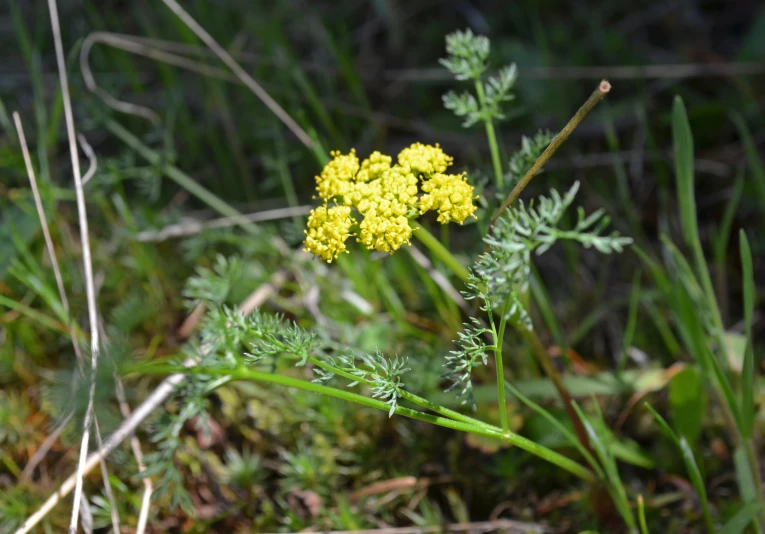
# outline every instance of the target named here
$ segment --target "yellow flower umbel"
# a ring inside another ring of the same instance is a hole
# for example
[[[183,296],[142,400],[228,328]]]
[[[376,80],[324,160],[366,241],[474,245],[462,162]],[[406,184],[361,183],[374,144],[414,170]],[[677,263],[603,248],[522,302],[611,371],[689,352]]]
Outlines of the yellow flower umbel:
[[[409,166],[414,172],[428,176],[434,173],[442,173],[452,164],[453,158],[445,154],[438,144],[434,146],[415,143],[400,152],[398,156],[399,165],[405,166]]]
[[[421,213],[434,209],[438,211],[438,222],[445,224],[453,221],[462,224],[465,219],[474,214],[476,207],[473,203],[473,186],[469,185],[464,175],[449,175],[437,173],[422,185],[422,189],[426,194],[421,197],[419,205]]]
[[[333,158],[325,167],[320,176],[316,176],[317,188],[319,195],[326,203],[337,198],[341,198],[348,194],[353,188],[353,181],[360,167],[358,159],[355,154],[355,150],[352,149],[348,155],[344,155],[337,151],[330,152]]]
[[[311,211],[308,219],[304,251],[315,254],[330,263],[346,250],[345,242],[350,235],[350,228],[356,222],[351,216],[351,208],[346,206],[337,206],[329,207],[323,206]]]
[[[413,230],[409,219],[430,210],[439,210],[438,221],[444,223],[455,221],[461,223],[474,213],[473,190],[463,175],[449,175],[443,174],[453,161],[440,147],[415,143],[398,154],[396,165],[392,165],[393,158],[376,151],[360,163],[353,149],[347,156],[336,151],[332,152],[333,158],[316,179],[319,195],[324,201],[324,207],[311,211],[306,232],[306,250],[330,262],[346,250],[345,243],[357,221],[350,214],[354,207],[363,217],[358,226],[357,240],[368,249],[393,253],[405,244],[409,244]],[[424,195],[418,198],[418,184],[421,179]],[[337,204],[328,208],[330,202]]]

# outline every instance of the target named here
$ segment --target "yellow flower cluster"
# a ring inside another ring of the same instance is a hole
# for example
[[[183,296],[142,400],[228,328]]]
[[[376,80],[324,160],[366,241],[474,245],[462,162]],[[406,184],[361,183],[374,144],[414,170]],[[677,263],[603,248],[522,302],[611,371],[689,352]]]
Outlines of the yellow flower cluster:
[[[452,221],[461,222],[474,214],[476,207],[473,203],[473,186],[469,185],[464,175],[449,175],[438,173],[423,183],[422,189],[426,194],[421,197],[419,205],[420,213],[435,209],[439,212],[437,221],[444,224]]]
[[[305,244],[307,250],[329,262],[338,257],[340,253],[345,252],[346,248],[345,242],[350,235],[350,229],[354,221],[351,215],[351,208],[346,206],[337,206],[329,207],[325,205],[311,211],[308,219]]]
[[[406,169],[397,165],[381,173],[380,177],[367,185],[366,190],[373,189],[375,194],[365,196],[355,205],[364,218],[360,225],[361,232],[358,240],[370,250],[378,250],[392,253],[400,248],[403,244],[408,243],[413,230],[409,224],[408,214],[416,209],[417,195],[417,177]]]
[[[363,218],[358,225],[357,240],[368,249],[392,253],[410,241],[413,230],[408,219],[431,210],[438,210],[438,221],[444,224],[452,221],[461,223],[475,212],[473,189],[463,175],[443,174],[453,161],[440,147],[416,143],[398,153],[397,165],[392,165],[393,158],[376,151],[360,163],[353,148],[347,156],[333,150],[333,158],[316,178],[318,193],[325,205],[310,212],[306,231],[305,250],[330,262],[346,250],[345,242],[351,234],[351,227],[358,223],[350,213],[354,207]],[[418,184],[421,180],[424,195],[418,198]],[[336,204],[329,208],[330,201]]]
[[[408,166],[414,172],[428,176],[434,173],[442,173],[453,163],[453,158],[445,154],[439,145],[433,146],[416,143],[401,151],[398,157],[399,165]]]
[[[331,152],[333,158],[325,167],[320,176],[316,176],[317,186],[317,190],[320,196],[326,203],[337,198],[341,198],[348,194],[352,189],[353,185],[353,180],[359,170],[359,161],[355,154],[355,150],[353,148],[348,155],[343,155],[338,151]]]

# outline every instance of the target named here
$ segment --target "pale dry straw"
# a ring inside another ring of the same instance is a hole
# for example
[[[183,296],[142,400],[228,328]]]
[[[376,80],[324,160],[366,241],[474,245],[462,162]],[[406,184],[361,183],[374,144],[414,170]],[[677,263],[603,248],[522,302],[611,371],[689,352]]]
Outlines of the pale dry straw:
[[[75,128],[67,75],[56,0],[48,0],[53,37],[62,94],[67,134],[72,165],[80,231],[91,340],[91,370],[88,406],[84,418],[83,429],[69,532],[73,534],[77,533],[77,525],[82,494],[82,480],[88,449],[90,427],[93,415],[93,402],[95,391],[95,373],[98,363],[99,341],[97,322],[97,314],[86,206],[78,153]]]
[[[102,446],[87,457],[82,471],[83,475],[88,473],[99,463],[100,459],[107,456],[128,437],[132,435],[138,426],[155,410],[162,405],[181,383],[186,379],[187,375],[180,373],[176,373],[166,378],[122,423],[104,442]],[[64,498],[71,492],[80,473],[79,472],[69,476],[51,496],[44,502],[42,506],[19,527],[15,534],[27,534]],[[272,297],[284,284],[287,278],[285,272],[280,270],[273,274],[269,282],[261,286],[251,293],[238,308],[242,314],[248,315]],[[188,360],[184,364],[190,368],[195,366],[196,362]],[[209,349],[203,347],[203,355]]]

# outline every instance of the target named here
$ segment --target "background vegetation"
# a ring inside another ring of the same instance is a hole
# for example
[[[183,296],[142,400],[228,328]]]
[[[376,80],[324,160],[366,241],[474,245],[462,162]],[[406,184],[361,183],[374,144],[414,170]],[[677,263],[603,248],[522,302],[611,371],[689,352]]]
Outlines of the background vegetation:
[[[100,432],[105,440],[122,421],[113,370],[119,369],[128,405],[136,407],[163,379],[146,371],[147,364],[174,362],[188,354],[203,306],[239,305],[255,292],[263,313],[277,313],[343,347],[408,357],[407,387],[452,408],[466,409],[445,390],[443,359],[474,307],[438,281],[462,282],[420,243],[391,257],[356,250],[329,267],[300,253],[304,225],[322,155],[332,149],[395,153],[414,142],[439,143],[483,194],[485,207],[495,201],[492,158],[482,127],[466,128],[442,102],[441,94],[464,88],[440,65],[446,33],[468,27],[492,39],[491,67],[517,63],[518,79],[503,122],[496,123],[500,159],[510,175],[538,130],[558,131],[604,77],[614,87],[522,194],[526,199],[581,183],[577,201],[588,213],[603,208],[615,229],[638,245],[610,257],[563,242],[533,261],[530,315],[544,346],[585,413],[603,412],[601,429],[631,500],[642,494],[650,531],[693,532],[725,524],[758,496],[754,479],[748,489],[725,406],[737,406],[745,435],[761,435],[764,417],[760,414],[765,233],[763,82],[765,78],[765,12],[759,2],[536,2],[393,2],[200,2],[184,6],[322,148],[310,150],[161,2],[59,2],[76,124],[97,156],[97,169],[86,185],[96,291],[105,341],[95,395]],[[483,523],[472,528],[623,531],[623,525],[607,499],[565,472],[499,441],[431,426],[311,393],[253,382],[198,385],[163,404],[137,432],[154,486],[148,532],[194,532],[342,530]],[[12,0],[0,8],[3,61],[0,85],[0,532],[13,532],[75,469],[88,388],[70,389],[77,367],[65,306],[58,295],[11,113],[18,110],[23,121],[75,324],[88,329],[79,231],[47,3]],[[510,384],[564,422],[567,413],[522,337],[507,336],[505,374]],[[143,481],[127,441],[108,456],[108,480],[124,533],[138,525]],[[546,446],[574,456],[570,444],[550,421],[509,394],[510,429]],[[488,208],[475,224],[431,229],[466,266],[482,251]],[[86,506],[95,530],[112,528],[112,507],[98,468],[85,479]],[[736,400],[730,404],[705,359],[706,313],[719,309],[717,351]],[[485,367],[474,372],[476,416],[499,424],[493,370]],[[66,499],[44,518],[40,531],[60,531],[67,524],[71,501]],[[751,278],[743,272],[739,230],[746,230],[752,258]],[[695,149],[677,149],[688,138],[675,96],[684,100]],[[215,221],[234,212],[262,214],[246,225]],[[89,63],[97,89],[89,90],[79,54],[90,46]],[[119,113],[104,103],[103,94],[132,105],[133,114]],[[664,433],[645,401],[664,417],[674,434]],[[691,449],[702,485],[685,469]],[[752,454],[761,462],[762,444],[754,438]],[[310,379],[309,370],[280,369]],[[48,454],[25,470],[40,449]]]

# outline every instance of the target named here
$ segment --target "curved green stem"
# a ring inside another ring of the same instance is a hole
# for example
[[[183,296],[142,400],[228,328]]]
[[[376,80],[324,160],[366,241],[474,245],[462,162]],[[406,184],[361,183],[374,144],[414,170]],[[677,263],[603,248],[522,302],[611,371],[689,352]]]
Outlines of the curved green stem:
[[[591,451],[589,441],[582,422],[573,408],[571,395],[559,374],[552,363],[541,341],[534,331],[530,330],[522,325],[514,322],[513,326],[524,338],[531,348],[537,360],[556,388],[567,412],[574,426],[577,435],[583,447]],[[449,268],[464,281],[467,279],[469,272],[433,235],[422,227],[415,230],[414,235],[427,247]],[[497,359],[498,392],[504,400],[504,381],[499,385],[502,368],[500,361],[501,353]]]
[[[502,430],[495,426],[477,419],[470,417],[450,409],[443,407],[415,394],[403,390],[401,393],[402,398],[419,405],[443,416],[448,417],[454,420],[462,422],[486,429],[498,433]]]
[[[493,425],[465,415],[445,407],[441,406],[408,391],[402,390],[400,393],[401,397],[441,415],[457,421],[483,428],[498,433],[502,431],[499,428]],[[308,359],[311,363],[334,374],[355,382],[359,382],[371,386],[375,384],[372,381],[365,378],[354,375],[344,370],[331,365],[315,357],[309,357]]]
[[[511,302],[508,298],[502,310],[502,314],[499,324],[499,331],[494,340],[495,350],[494,349],[497,386],[498,400],[502,428],[505,434],[509,432],[509,427],[506,400],[505,399],[505,383],[503,367],[503,359],[502,348],[507,320],[507,316]]]
[[[186,368],[179,366],[148,366],[142,368],[142,372],[159,374],[188,373],[230,377],[233,380],[252,380],[296,388],[336,398],[381,410],[386,412],[390,411],[390,406],[385,402],[347,391],[287,376],[245,368]],[[504,434],[481,427],[457,421],[436,415],[432,415],[408,408],[397,406],[394,411],[396,414],[447,428],[494,438],[515,446],[557,466],[588,482],[592,482],[596,479],[587,468],[577,462],[521,436],[511,432]]]
[[[484,121],[486,132],[491,154],[495,177],[499,189],[502,189],[504,185],[504,177],[500,160],[494,127],[491,118],[487,115]],[[486,100],[483,85],[480,79],[475,79],[475,86],[481,110],[485,110]]]

